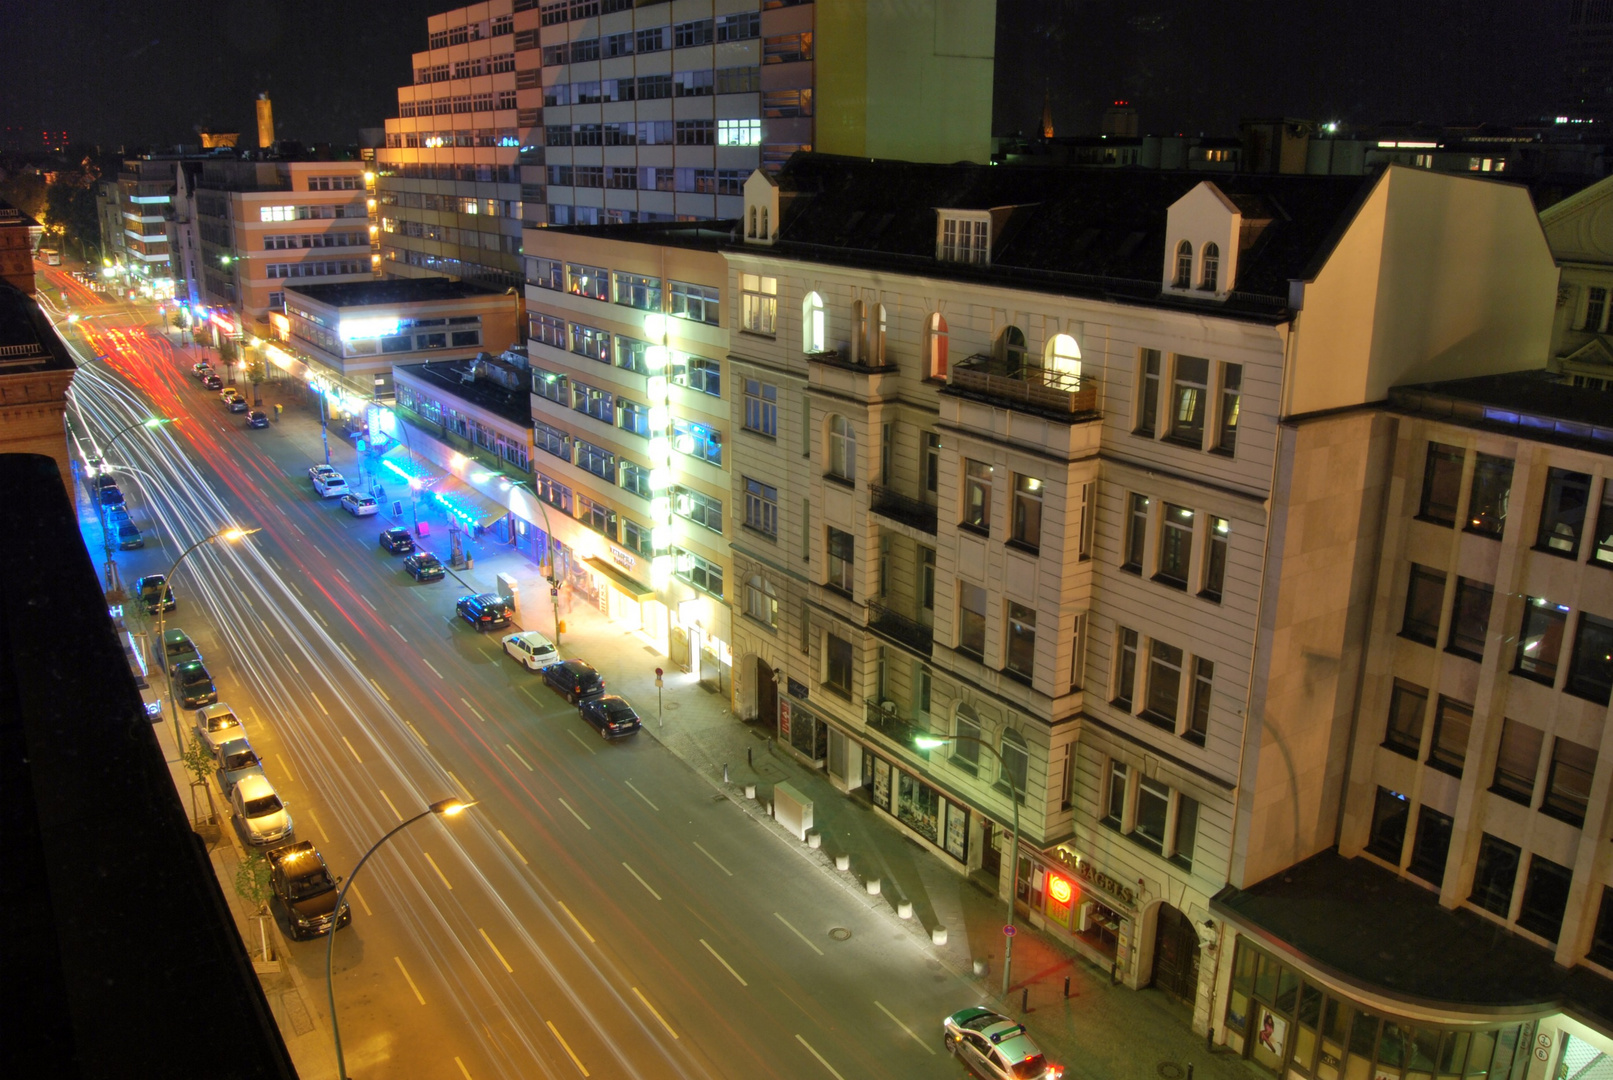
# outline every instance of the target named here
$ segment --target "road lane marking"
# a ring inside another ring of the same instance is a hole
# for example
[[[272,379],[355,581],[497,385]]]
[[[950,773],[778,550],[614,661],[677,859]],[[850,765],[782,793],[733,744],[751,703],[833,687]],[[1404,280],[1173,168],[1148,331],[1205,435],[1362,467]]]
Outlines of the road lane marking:
[[[373,612],[378,611],[374,604],[370,602],[364,594],[360,592],[359,597],[364,604]]]
[[[323,551],[319,548],[317,544],[311,544],[310,546],[319,554],[322,559],[328,558]]]
[[[538,703],[537,695],[535,694],[530,686],[524,686],[520,689],[525,693],[536,703]]]
[[[498,958],[507,972],[513,974],[513,968],[510,966],[484,929],[478,928],[481,935]]]
[[[712,946],[702,938],[700,942],[724,967],[742,986],[748,987],[748,983],[744,980]]]
[[[425,1001],[418,988],[406,970],[400,958],[395,955],[394,960],[403,976],[421,1005],[425,1006]]]
[[[267,556],[268,561],[273,565],[278,572],[283,572],[283,568],[273,556]]]
[[[831,1066],[798,1032],[795,1037],[819,1062],[824,1068],[838,1080],[844,1080],[840,1073]]]
[[[351,580],[341,571],[339,567],[333,567],[335,573],[351,585]]]
[[[304,596],[303,595],[300,590],[293,581],[288,580],[285,583],[300,597]]]
[[[529,772],[535,771],[531,765],[519,754],[511,744],[506,743],[506,746],[519,762],[524,765]]]
[[[428,862],[447,888],[452,891],[453,887],[446,877],[432,858],[428,853],[423,851],[422,853]]]
[[[697,842],[693,842],[694,846],[728,876],[733,876],[733,873],[721,862],[701,845]]]
[[[300,670],[296,665],[294,661],[290,658],[289,654],[283,652],[283,657],[289,666],[300,676]]]
[[[303,530],[293,522],[290,522],[291,526],[300,534],[306,536]]]
[[[822,950],[796,928],[778,912],[774,912],[774,917],[811,948],[820,956],[824,955]]]
[[[254,706],[248,706],[248,711],[255,724],[261,724],[261,720]]]
[[[461,697],[460,699],[462,702],[479,721],[485,723],[485,719],[467,699]]]
[[[381,696],[388,702],[391,700],[389,696],[375,679],[372,677],[368,679],[372,685]]]
[[[502,830],[496,830],[498,834],[510,848],[515,855],[519,858],[524,865],[530,865],[529,861],[525,857],[511,840],[504,834]]]
[[[427,742],[410,721],[405,720],[406,725],[409,729],[423,746],[430,746]]]
[[[389,623],[389,628],[402,640],[406,642],[408,641],[395,626]]]
[[[346,736],[342,736],[342,740],[347,746],[349,750],[353,755],[358,763],[362,764],[362,760],[353,746]]]
[[[633,991],[674,1039],[679,1039],[678,1034],[667,1022],[637,987],[632,987]]]
[[[424,665],[434,673],[440,679],[444,678],[439,671],[427,660],[422,656],[420,659]]]
[[[293,784],[297,783],[296,779],[294,774],[280,754],[276,753],[276,759],[279,763],[282,769],[291,780]],[[254,720],[258,719],[254,714]]]
[[[874,1004],[915,1041],[931,1055],[935,1054],[934,1049],[930,1046],[880,1002],[875,999]]]
[[[566,1051],[575,1065],[585,1078],[590,1076],[588,1071],[560,1034],[552,1021],[546,1021],[546,1024],[560,1044]]]
[[[591,831],[591,826],[562,798],[557,799],[585,828]]]
[[[465,1080],[473,1080],[467,1068],[459,1057],[455,1056],[454,1061],[459,1068]]]
[[[316,693],[310,691],[310,695],[321,710],[321,712],[328,717],[331,715]]]
[[[329,628],[329,624],[317,610],[312,612],[317,620],[321,623],[321,625],[328,629]]]
[[[373,917],[373,913],[368,906],[361,893],[355,885],[349,885],[348,890],[359,902],[363,908],[367,917]]]
[[[585,749],[591,754],[595,754],[595,749],[574,732],[568,729],[567,733]]]
[[[473,801],[466,786],[459,779],[454,773],[448,770],[447,774],[453,781],[462,796],[468,801]]]
[[[382,797],[399,821],[404,820],[402,815],[397,810],[395,806],[386,794],[384,789],[378,789]]]
[[[311,806],[308,810],[308,814],[313,821],[322,838],[327,845],[331,842],[327,832]],[[278,760],[280,755],[276,755]]]
[[[557,901],[562,909],[588,940],[591,944],[596,943],[593,937],[581,922],[571,911],[563,901]]]
[[[635,879],[653,896],[659,901],[663,898],[628,864],[624,861],[622,864]]]
[[[351,652],[343,643],[337,642],[338,646],[341,650],[348,658],[352,662],[356,665],[357,661],[355,656]]]
[[[659,807],[652,801],[634,786],[630,780],[623,782],[636,794],[653,809],[659,812]]]

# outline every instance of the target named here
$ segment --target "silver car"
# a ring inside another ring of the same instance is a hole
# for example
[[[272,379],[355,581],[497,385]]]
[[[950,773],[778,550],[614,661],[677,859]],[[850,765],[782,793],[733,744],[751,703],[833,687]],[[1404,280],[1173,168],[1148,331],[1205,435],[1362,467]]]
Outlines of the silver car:
[[[231,792],[231,805],[236,826],[243,840],[250,845],[260,847],[292,839],[294,823],[287,807],[270,782],[260,774],[243,776]]]
[[[196,710],[195,734],[216,759],[220,746],[226,741],[246,738],[244,727],[229,705],[222,703],[213,703]]]
[[[217,775],[221,791],[227,798],[241,780],[250,775],[263,776],[261,760],[245,737],[237,737],[221,743],[216,753]]]

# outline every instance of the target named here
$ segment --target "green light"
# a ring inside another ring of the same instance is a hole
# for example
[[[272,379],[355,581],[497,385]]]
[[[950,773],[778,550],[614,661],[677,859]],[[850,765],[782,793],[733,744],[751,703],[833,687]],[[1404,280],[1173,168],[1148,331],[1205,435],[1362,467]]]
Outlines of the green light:
[[[920,735],[914,738],[914,743],[919,749],[928,750],[937,748],[945,745],[951,740],[943,738],[938,738]]]

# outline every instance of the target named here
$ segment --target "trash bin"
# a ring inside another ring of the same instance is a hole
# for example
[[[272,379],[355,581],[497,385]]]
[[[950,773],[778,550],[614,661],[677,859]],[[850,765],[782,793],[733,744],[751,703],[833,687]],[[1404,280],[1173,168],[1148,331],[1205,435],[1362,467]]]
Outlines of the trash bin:
[[[520,610],[519,599],[519,587],[514,575],[506,573],[498,573],[496,577],[499,592],[508,597],[512,611],[518,614]]]

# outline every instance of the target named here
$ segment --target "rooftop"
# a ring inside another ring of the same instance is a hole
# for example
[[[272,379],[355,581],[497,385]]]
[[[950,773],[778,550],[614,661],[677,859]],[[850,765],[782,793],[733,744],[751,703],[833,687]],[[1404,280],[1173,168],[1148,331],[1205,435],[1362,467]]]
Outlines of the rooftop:
[[[438,278],[402,278],[360,282],[288,285],[286,290],[335,308],[412,304],[482,298],[499,295],[501,291],[458,280],[442,277]]]
[[[423,384],[490,411],[520,428],[532,429],[533,420],[529,389],[511,390],[485,379],[471,377],[469,361],[453,360],[394,366],[394,375],[412,376]]]
[[[693,222],[667,222],[616,224],[588,226],[548,226],[539,233],[555,233],[588,236],[631,243],[649,244],[709,251],[721,250],[737,238],[740,223],[732,218]]]
[[[0,375],[53,370],[73,370],[75,365],[63,342],[39,307],[30,297],[13,287],[0,284]]]
[[[1536,369],[1394,388],[1389,393],[1389,408],[1397,412],[1455,423],[1511,436],[1613,454],[1613,393],[1564,384],[1551,371]]]

